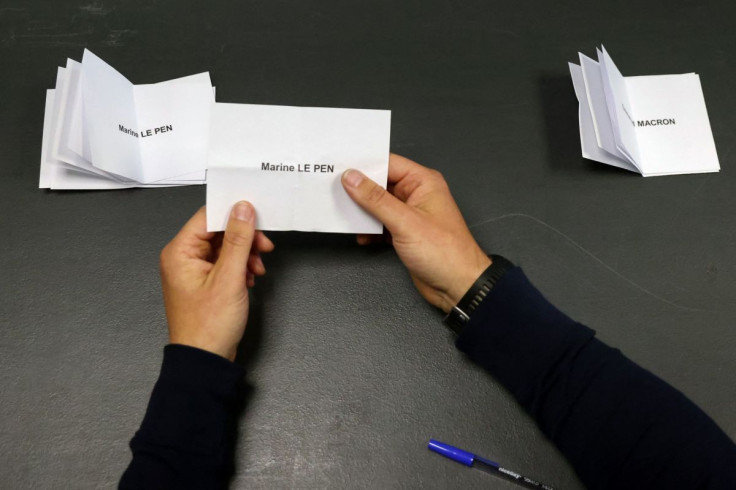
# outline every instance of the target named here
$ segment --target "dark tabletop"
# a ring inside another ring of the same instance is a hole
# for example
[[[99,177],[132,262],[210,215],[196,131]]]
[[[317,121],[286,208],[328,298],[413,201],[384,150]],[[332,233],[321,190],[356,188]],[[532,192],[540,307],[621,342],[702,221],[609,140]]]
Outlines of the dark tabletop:
[[[131,458],[127,443],[141,421],[167,339],[158,272],[158,252],[205,199],[205,187],[87,192],[50,192],[37,189],[45,90],[55,84],[56,68],[88,47],[136,83],[150,83],[208,70],[223,102],[392,109],[392,150],[443,172],[477,240],[487,249],[513,259],[554,303],[639,363],[667,380],[699,404],[732,438],[736,437],[736,176],[735,5],[730,1],[545,2],[457,1],[137,1],[3,0],[0,4],[0,351],[0,479],[2,488],[93,488],[113,486]],[[241,358],[247,367],[250,395],[240,429],[233,488],[352,487],[515,488],[481,472],[470,470],[425,450],[430,437],[456,444],[561,488],[582,488],[572,469],[499,384],[457,352],[438,312],[422,300],[391,249],[357,247],[350,235],[271,233],[278,249],[266,259],[268,274],[253,291],[253,306]],[[644,178],[580,158],[576,100],[566,63],[603,42],[625,75],[699,72],[722,169],[718,174]]]

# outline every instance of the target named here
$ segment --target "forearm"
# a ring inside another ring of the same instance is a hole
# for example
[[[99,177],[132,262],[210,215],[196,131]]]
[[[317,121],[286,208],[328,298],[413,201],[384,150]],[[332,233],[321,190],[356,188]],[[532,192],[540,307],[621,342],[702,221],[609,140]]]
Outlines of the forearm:
[[[714,478],[723,478],[729,470],[724,463],[736,468],[736,447],[711,419],[675,389],[626,358],[618,351],[595,339],[593,331],[573,321],[553,307],[528,281],[519,268],[508,271],[474,315],[457,342],[457,346],[494,375],[535,419],[542,430],[559,448],[573,465],[585,484],[591,488],[636,488],[648,486],[686,488],[695,488],[702,484],[716,485]]]
[[[223,488],[232,474],[233,439],[238,415],[242,404],[242,381],[244,369],[214,354],[182,345],[165,346],[161,373],[152,393],[144,420],[130,444],[133,454],[133,460],[121,479],[120,488]]]

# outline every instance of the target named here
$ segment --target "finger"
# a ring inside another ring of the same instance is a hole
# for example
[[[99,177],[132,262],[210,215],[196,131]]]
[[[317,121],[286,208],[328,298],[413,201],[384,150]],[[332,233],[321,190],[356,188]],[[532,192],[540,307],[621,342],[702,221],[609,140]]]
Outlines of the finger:
[[[385,233],[383,234],[359,234],[356,236],[356,240],[359,245],[384,244],[387,243],[391,243],[390,233]]]
[[[177,237],[195,237],[199,239],[208,240],[214,236],[215,232],[207,232],[206,228],[206,207],[202,206],[197,211],[185,224],[177,235]]]
[[[215,236],[215,232],[207,232],[206,227],[206,211],[204,205],[193,215],[181,229],[174,238],[171,243],[177,249],[198,258],[206,260],[211,250],[210,240]]]
[[[254,275],[259,276],[265,275],[266,271],[265,267],[259,254],[251,254],[248,260],[248,271]]]
[[[390,154],[388,178],[388,188],[391,194],[395,195],[400,200],[406,202],[418,188],[435,189],[444,185],[444,179],[440,173],[433,169],[421,165],[411,160],[396,154]]]
[[[215,277],[219,277],[227,281],[242,281],[246,270],[252,244],[255,233],[255,211],[250,203],[241,200],[232,208],[223,238],[222,247],[214,269]]]
[[[421,172],[429,169],[407,158],[397,154],[391,153],[389,156],[388,181],[391,184],[398,182],[411,173]]]
[[[267,238],[263,232],[257,230],[254,236],[253,243],[251,247],[251,255],[272,252],[275,248],[275,246],[271,240]],[[214,238],[211,241],[212,247],[212,251],[210,255],[210,261],[214,263],[219,256],[222,243],[222,238],[225,233],[216,233]]]
[[[359,171],[354,169],[349,169],[342,174],[342,184],[349,196],[366,211],[383,223],[388,229],[393,231],[401,229],[405,223],[414,217],[414,211],[409,207]]]
[[[249,288],[253,288],[255,285],[255,280],[254,275],[249,272],[246,275],[246,286]]]
[[[258,251],[262,253],[267,253],[273,251],[275,247],[274,243],[261,231],[256,231],[253,248]]]

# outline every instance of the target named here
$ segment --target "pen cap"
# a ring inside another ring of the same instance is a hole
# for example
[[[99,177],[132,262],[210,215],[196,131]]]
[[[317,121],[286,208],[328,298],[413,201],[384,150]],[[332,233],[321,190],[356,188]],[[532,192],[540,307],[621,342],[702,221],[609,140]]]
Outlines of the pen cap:
[[[460,463],[464,464],[468,466],[472,466],[475,455],[469,452],[463,450],[442,442],[431,439],[429,440],[428,449]]]

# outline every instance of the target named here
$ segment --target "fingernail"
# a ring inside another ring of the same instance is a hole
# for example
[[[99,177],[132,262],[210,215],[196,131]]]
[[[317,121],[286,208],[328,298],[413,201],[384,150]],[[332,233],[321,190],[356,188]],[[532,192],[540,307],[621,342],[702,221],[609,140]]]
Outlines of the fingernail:
[[[248,203],[244,201],[240,201],[234,206],[233,210],[233,214],[236,219],[242,221],[251,222],[253,219],[253,210],[252,206]]]
[[[364,177],[360,171],[353,169],[348,169],[343,175],[343,180],[351,187],[357,187],[362,181]]]

